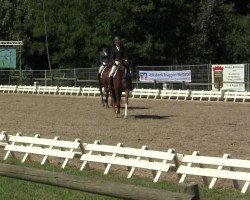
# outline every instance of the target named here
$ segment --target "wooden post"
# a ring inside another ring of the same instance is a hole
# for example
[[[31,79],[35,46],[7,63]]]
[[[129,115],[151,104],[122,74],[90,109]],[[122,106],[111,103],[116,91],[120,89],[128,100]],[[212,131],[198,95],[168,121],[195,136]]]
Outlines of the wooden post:
[[[183,194],[175,192],[171,192],[163,190],[149,188],[138,186],[131,185],[115,182],[106,181],[80,176],[74,176],[63,173],[52,172],[31,168],[26,167],[0,163],[0,176],[5,176],[20,179],[62,187],[92,193],[114,197],[125,199],[136,200],[140,199],[147,200],[191,200],[195,197],[193,195]]]
[[[178,186],[178,192],[186,194],[192,195],[195,197],[191,200],[200,200],[199,191],[198,184],[193,182],[188,182],[190,183],[181,182],[183,183],[179,183]]]

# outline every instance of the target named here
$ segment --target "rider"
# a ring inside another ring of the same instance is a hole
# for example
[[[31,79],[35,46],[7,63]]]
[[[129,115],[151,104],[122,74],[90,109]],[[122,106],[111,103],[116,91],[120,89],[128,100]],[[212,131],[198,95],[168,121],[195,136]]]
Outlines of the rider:
[[[102,46],[102,51],[100,53],[99,60],[101,65],[98,72],[98,78],[100,81],[101,74],[103,70],[108,63],[109,59],[109,55],[110,56],[107,50],[107,46],[105,44],[103,45]]]
[[[117,36],[115,36],[114,39],[114,44],[115,44],[113,48],[111,50],[111,55],[110,57],[114,64],[113,65],[111,70],[109,74],[110,87],[112,88],[113,86],[113,77],[116,70],[119,66],[122,59],[123,59],[127,58],[126,53],[124,49],[121,45],[120,38]]]

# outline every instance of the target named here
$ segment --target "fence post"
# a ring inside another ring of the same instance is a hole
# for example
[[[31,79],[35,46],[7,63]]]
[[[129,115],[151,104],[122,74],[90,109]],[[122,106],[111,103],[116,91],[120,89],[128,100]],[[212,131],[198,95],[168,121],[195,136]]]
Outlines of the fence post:
[[[211,68],[212,65],[211,60],[210,62],[207,66],[208,76],[208,90],[209,90],[213,89],[209,87],[209,83],[211,82],[210,79],[211,79],[210,75],[212,67]]]
[[[9,71],[9,84],[10,86],[11,78],[11,71]]]
[[[74,85],[76,88],[77,82],[76,69],[75,68],[73,69],[74,73]]]
[[[47,74],[45,69],[45,86],[47,86]]]

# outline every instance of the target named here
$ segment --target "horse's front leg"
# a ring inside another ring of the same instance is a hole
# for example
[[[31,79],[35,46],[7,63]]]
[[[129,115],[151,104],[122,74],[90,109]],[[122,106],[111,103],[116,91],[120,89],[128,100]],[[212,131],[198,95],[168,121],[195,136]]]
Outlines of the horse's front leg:
[[[111,104],[112,108],[113,107],[115,114],[116,112],[116,106],[117,108],[116,104],[116,100],[115,91],[114,90],[110,90]],[[117,118],[117,115],[116,116]]]
[[[129,91],[127,88],[125,91],[125,105],[124,118],[127,119],[128,113],[128,105]]]
[[[105,88],[105,104],[106,108],[109,108],[108,102],[109,92],[105,86],[104,90]]]
[[[115,93],[115,100],[116,98],[115,105],[115,112],[117,118],[119,113],[120,115],[120,108],[121,94],[120,90],[116,90]]]
[[[100,86],[99,91],[100,89],[101,102],[104,107],[104,101],[102,89]]]

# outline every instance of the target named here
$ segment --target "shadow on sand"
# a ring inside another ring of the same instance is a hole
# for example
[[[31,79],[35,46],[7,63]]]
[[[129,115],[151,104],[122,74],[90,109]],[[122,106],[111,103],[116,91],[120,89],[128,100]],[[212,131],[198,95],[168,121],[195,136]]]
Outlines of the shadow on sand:
[[[130,116],[136,119],[167,119],[173,117],[175,117],[175,115],[164,116],[154,115],[132,115]]]
[[[151,107],[140,107],[136,106],[132,107],[128,106],[128,110],[140,110],[151,109]],[[124,109],[124,106],[121,106],[121,109]]]

